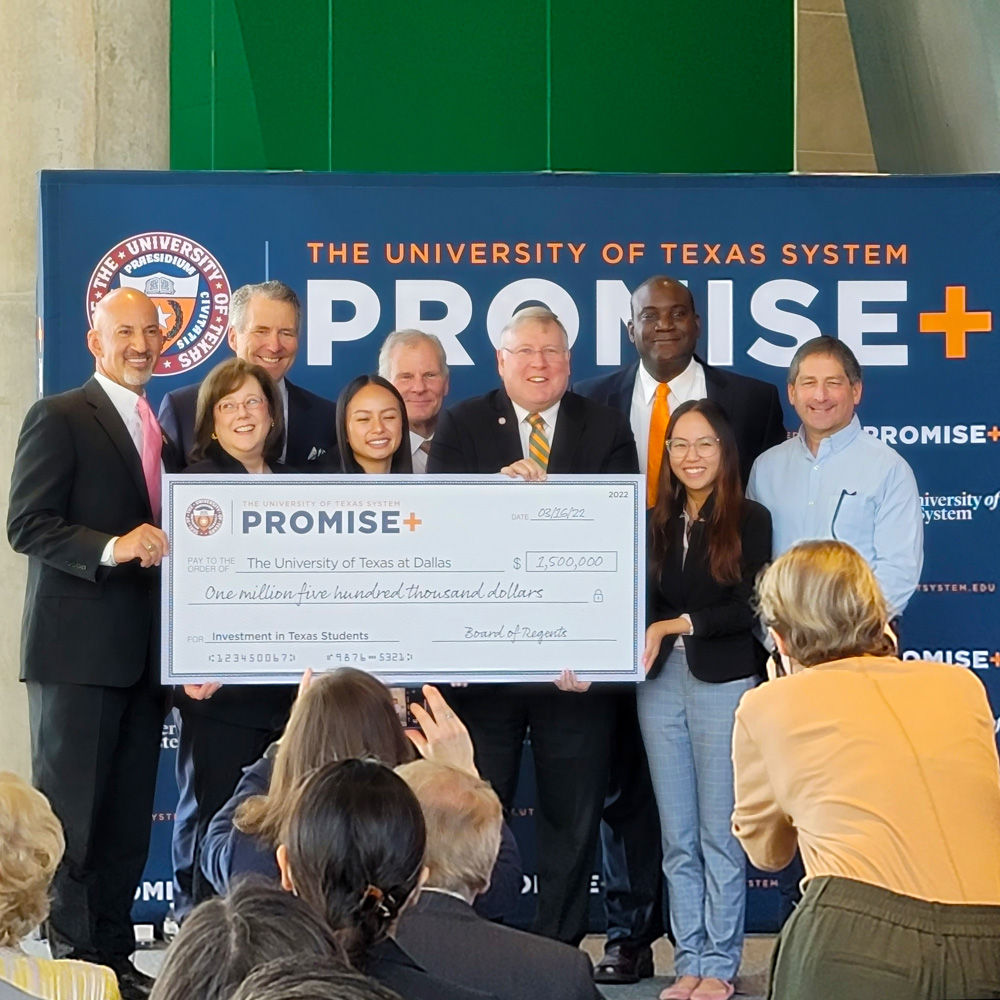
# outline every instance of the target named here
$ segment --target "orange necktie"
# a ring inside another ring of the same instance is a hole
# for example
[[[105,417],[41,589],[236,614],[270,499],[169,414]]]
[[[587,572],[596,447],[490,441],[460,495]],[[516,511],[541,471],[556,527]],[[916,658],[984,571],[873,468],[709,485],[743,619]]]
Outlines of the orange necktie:
[[[647,506],[653,508],[657,499],[659,479],[664,452],[666,432],[670,417],[670,412],[668,402],[669,388],[666,383],[659,383],[655,392],[649,428],[647,465]]]

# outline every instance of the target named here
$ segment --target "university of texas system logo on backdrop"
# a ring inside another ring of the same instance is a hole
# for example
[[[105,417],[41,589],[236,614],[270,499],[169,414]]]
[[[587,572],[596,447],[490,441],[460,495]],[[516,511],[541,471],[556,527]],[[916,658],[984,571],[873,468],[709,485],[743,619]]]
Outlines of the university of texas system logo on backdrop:
[[[111,249],[96,266],[87,287],[86,307],[88,324],[92,325],[93,311],[102,298],[118,287],[136,288],[149,296],[157,307],[163,340],[161,354],[153,375],[171,375],[190,370],[204,362],[225,340],[229,324],[230,284],[222,266],[207,249],[189,238],[168,232],[148,232],[127,238]]]

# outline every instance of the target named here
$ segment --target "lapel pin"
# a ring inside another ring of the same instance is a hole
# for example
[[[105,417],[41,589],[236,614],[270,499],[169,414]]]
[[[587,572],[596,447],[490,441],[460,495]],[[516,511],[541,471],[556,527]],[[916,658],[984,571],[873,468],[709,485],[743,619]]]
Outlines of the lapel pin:
[[[506,421],[506,417],[502,416],[498,418],[498,424],[503,425],[505,425]]]

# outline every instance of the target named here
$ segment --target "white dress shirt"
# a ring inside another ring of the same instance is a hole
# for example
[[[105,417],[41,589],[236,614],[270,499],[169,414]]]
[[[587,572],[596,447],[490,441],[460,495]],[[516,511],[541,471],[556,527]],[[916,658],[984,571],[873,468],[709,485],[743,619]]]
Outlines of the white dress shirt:
[[[428,454],[420,448],[426,442],[430,443],[433,438],[433,434],[425,438],[411,430],[409,433],[411,454],[412,458],[413,472],[417,474],[425,474],[427,470],[427,466]]]
[[[527,410],[512,400],[513,407],[518,420],[518,428],[521,441],[523,457],[527,458],[529,454],[529,440],[532,427],[528,419],[529,414],[535,412]],[[544,432],[551,448],[561,400],[544,411],[538,411],[538,415],[542,418]]]
[[[276,381],[275,384],[282,402],[284,425],[285,430],[283,446],[279,461],[285,463],[287,453],[288,431],[288,396],[286,384],[284,378]]]
[[[648,438],[654,398],[659,382],[648,372],[640,360],[634,386],[630,414],[630,422],[637,448],[640,470],[645,471],[648,466]],[[667,383],[669,389],[668,404],[671,414],[681,404],[690,400],[707,398],[707,388],[703,366],[692,358],[685,370]]]

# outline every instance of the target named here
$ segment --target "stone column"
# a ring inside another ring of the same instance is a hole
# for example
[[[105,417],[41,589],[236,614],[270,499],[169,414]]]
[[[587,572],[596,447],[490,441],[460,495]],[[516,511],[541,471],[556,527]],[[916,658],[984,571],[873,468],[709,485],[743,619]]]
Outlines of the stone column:
[[[0,121],[0,319],[4,361],[0,368],[0,513],[6,523],[8,486],[15,444],[24,413],[39,393],[35,296],[37,242],[38,171],[45,168],[164,169],[169,166],[169,69],[170,35],[169,0],[93,0],[85,4],[51,0],[0,0]],[[28,728],[23,686],[18,682],[20,625],[27,559],[13,553],[4,541],[0,551],[0,768],[29,775]],[[80,337],[86,333],[81,312]]]

